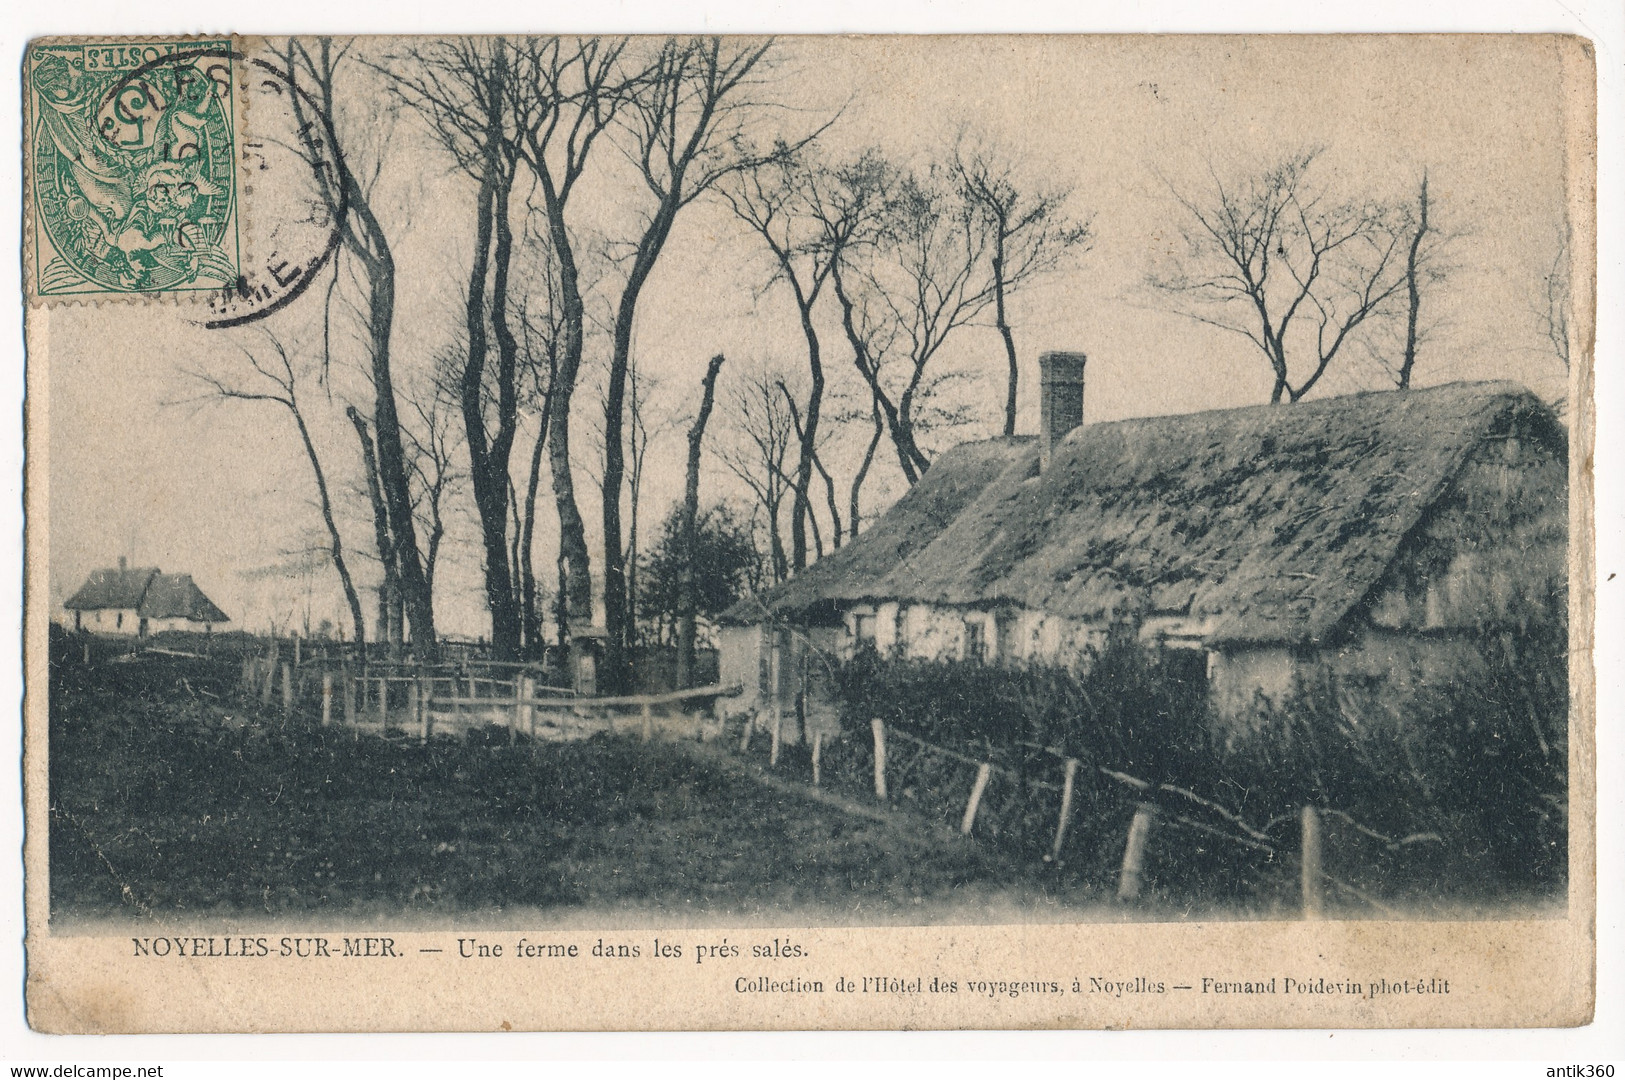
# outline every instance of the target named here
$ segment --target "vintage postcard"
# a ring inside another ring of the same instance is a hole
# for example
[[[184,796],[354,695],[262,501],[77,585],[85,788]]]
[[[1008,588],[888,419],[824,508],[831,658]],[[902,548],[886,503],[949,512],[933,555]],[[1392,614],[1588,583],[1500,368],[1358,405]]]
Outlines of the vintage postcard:
[[[444,1030],[1567,1026],[1592,1018],[1595,962],[1592,381],[1595,250],[1595,56],[1586,40],[1557,36],[220,37],[37,39],[22,61],[27,392],[26,771],[28,1022],[54,1033]]]

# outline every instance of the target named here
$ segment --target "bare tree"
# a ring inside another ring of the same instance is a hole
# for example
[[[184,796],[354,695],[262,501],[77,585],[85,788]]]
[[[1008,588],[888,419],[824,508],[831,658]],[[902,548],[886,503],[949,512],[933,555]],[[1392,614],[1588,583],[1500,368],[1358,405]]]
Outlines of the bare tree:
[[[319,509],[327,532],[328,554],[340,580],[351,613],[354,641],[364,646],[366,638],[365,620],[359,597],[345,558],[343,541],[335,517],[326,474],[308,427],[298,393],[299,380],[292,360],[280,339],[267,330],[263,335],[274,358],[264,360],[251,349],[241,348],[251,373],[246,382],[229,381],[210,371],[200,368],[191,372],[191,377],[205,386],[211,396],[223,400],[273,403],[285,409],[293,420],[315,480]]]
[[[374,161],[370,179],[358,175],[336,120],[330,125],[320,121],[337,117],[336,76],[350,46],[335,47],[331,38],[322,37],[312,43],[296,38],[287,39],[280,57],[294,91],[289,96],[301,142],[300,149],[310,165],[327,211],[340,226],[343,248],[357,267],[365,290],[366,334],[370,379],[374,390],[373,423],[377,446],[379,480],[387,509],[392,549],[398,552],[402,591],[414,649],[421,659],[433,656],[437,648],[432,599],[418,549],[393,376],[391,346],[395,300],[395,265],[390,243],[371,203],[371,184],[382,168],[381,156]]]
[[[1419,340],[1419,324],[1424,266],[1423,246],[1430,232],[1428,178],[1425,169],[1419,182],[1416,207],[1417,217],[1408,230],[1412,237],[1407,253],[1405,272],[1405,279],[1408,303],[1407,310],[1405,344],[1396,381],[1398,389],[1409,389],[1415,365]]]
[[[556,263],[548,249],[547,257],[541,260],[541,289],[531,289],[527,303],[521,319],[522,357],[528,378],[528,396],[535,408],[537,429],[531,448],[519,536],[520,556],[518,563],[521,617],[525,652],[532,657],[540,657],[544,644],[538,586],[534,566],[534,551],[538,494],[543,463],[552,417],[551,403],[559,365],[559,351],[564,332]]]
[[[624,419],[626,386],[637,306],[680,211],[728,175],[758,163],[746,150],[745,129],[760,105],[748,96],[772,42],[726,42],[716,37],[665,40],[633,86],[622,115],[627,152],[654,201],[636,245],[617,304],[605,407],[605,466],[603,480],[604,585],[606,648],[604,672],[606,684],[613,689],[625,683],[629,619],[620,501],[625,473]]]
[[[719,461],[752,492],[761,527],[767,532],[770,569],[775,583],[784,581],[790,574],[781,527],[781,509],[786,495],[793,491],[794,483],[786,468],[786,461],[796,438],[785,395],[778,389],[782,377],[759,363],[744,370],[730,389],[731,421],[728,439],[712,451]]]
[[[628,612],[636,612],[638,596],[637,576],[640,550],[640,526],[645,462],[651,443],[672,426],[674,419],[653,404],[660,398],[660,380],[644,373],[635,360],[628,370],[626,447],[629,464],[627,479],[629,520],[626,554],[627,565],[626,588]],[[635,619],[628,617],[628,644],[636,645],[637,625]]]
[[[819,437],[809,429],[809,424],[805,422],[797,405],[796,395],[782,379],[777,384],[785,402],[798,443],[825,484],[828,511],[831,521],[832,549],[841,547],[842,537],[842,522],[833,478],[825,465],[819,450]],[[817,558],[823,558],[824,546],[816,515],[809,513],[805,519],[810,528]],[[795,478],[799,490],[800,476]]]
[[[868,476],[880,442],[885,432],[885,424],[878,400],[871,394],[869,414],[871,434],[850,485],[847,519],[850,539],[856,539],[860,530],[861,520],[861,491]]]
[[[1338,202],[1312,184],[1309,174],[1321,151],[1313,149],[1293,154],[1261,172],[1229,184],[1212,173],[1212,190],[1198,197],[1167,186],[1189,219],[1181,229],[1185,251],[1149,278],[1150,285],[1171,298],[1179,312],[1195,320],[1246,337],[1266,356],[1273,378],[1270,402],[1299,401],[1315,387],[1361,325],[1382,311],[1405,286],[1405,232],[1392,227],[1390,209],[1375,201]]]
[[[614,121],[636,77],[622,68],[626,39],[564,39],[555,37],[526,39],[521,45],[521,78],[534,87],[537,107],[522,135],[521,151],[540,188],[549,245],[557,267],[558,333],[547,398],[547,440],[552,487],[560,525],[559,598],[561,640],[572,622],[588,623],[592,617],[592,584],[584,524],[574,493],[570,446],[571,403],[581,368],[585,330],[585,309],[580,271],[568,208],[600,136]]]
[[[800,438],[791,526],[791,566],[798,571],[807,565],[807,529],[811,506],[810,495],[826,385],[821,344],[813,313],[833,270],[849,248],[873,243],[884,217],[889,168],[877,152],[870,150],[851,163],[830,164],[816,159],[806,148],[797,153],[781,143],[767,162],[738,174],[720,190],[738,218],[754,231],[770,252],[774,268],[767,284],[783,283],[794,301],[806,344],[810,387],[805,406],[805,422],[798,424]]]
[[[1392,331],[1367,344],[1397,389],[1410,389],[1423,348],[1445,324],[1440,318],[1423,314],[1431,305],[1435,295],[1458,269],[1451,256],[1455,245],[1465,233],[1441,225],[1425,168],[1409,201],[1399,203],[1392,209],[1393,223],[1406,247],[1403,304],[1396,305],[1397,310],[1384,314],[1383,322],[1396,324]]]
[[[457,461],[464,448],[460,425],[456,421],[456,400],[447,391],[447,380],[437,379],[431,392],[413,397],[409,402],[412,421],[403,427],[414,493],[413,502],[418,531],[426,536],[423,558],[425,576],[432,591],[441,548],[446,532],[448,508],[466,476]]]
[[[703,438],[714,405],[716,381],[726,357],[719,353],[710,360],[702,384],[702,398],[697,414],[687,434],[687,453],[684,500],[681,507],[682,563],[678,573],[679,598],[677,618],[677,684],[680,689],[692,686],[694,671],[697,597],[695,588],[696,526],[699,504],[700,470]]]
[[[375,443],[366,420],[354,405],[346,407],[346,415],[356,431],[361,450],[366,491],[372,508],[376,543],[382,574],[378,592],[377,637],[389,646],[392,654],[404,636],[404,615],[399,568],[399,553],[382,491]]]
[[[971,416],[967,408],[950,404],[944,392],[962,379],[962,373],[944,372],[932,366],[949,337],[977,318],[995,298],[993,280],[985,265],[992,241],[977,209],[946,170],[935,168],[903,178],[888,203],[887,222],[880,241],[872,250],[852,251],[832,271],[832,282],[855,363],[883,416],[906,480],[913,485],[931,461],[919,438],[929,429],[958,426]]]
[[[986,142],[968,147],[963,141],[954,150],[951,167],[967,199],[978,212],[991,239],[990,255],[995,323],[1005,348],[1008,369],[1004,429],[1004,436],[1015,435],[1019,369],[1014,334],[1009,321],[1008,300],[1014,294],[1088,250],[1094,239],[1091,220],[1072,218],[1065,209],[1073,191],[1068,188],[1048,188],[1022,178],[1010,155]]]
[[[518,428],[519,343],[509,311],[515,237],[510,206],[521,161],[521,142],[538,112],[534,84],[523,77],[504,37],[437,40],[414,48],[387,66],[393,92],[424,119],[457,168],[474,181],[473,220],[474,250],[464,301],[464,362],[458,382],[471,481],[482,530],[487,605],[491,613],[493,653],[501,659],[516,659],[522,646],[522,619],[509,545],[510,492],[509,460]]]

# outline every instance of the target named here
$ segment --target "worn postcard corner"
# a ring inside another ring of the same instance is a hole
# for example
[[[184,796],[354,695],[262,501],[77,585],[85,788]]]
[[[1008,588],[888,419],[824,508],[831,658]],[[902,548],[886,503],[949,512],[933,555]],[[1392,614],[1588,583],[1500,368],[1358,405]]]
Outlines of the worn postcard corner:
[[[28,398],[25,763],[29,1024],[44,1032],[732,1029],[1567,1026],[1589,1022],[1595,999],[1594,407],[1596,71],[1590,43],[1558,35],[272,38],[38,39],[24,57],[24,273]]]

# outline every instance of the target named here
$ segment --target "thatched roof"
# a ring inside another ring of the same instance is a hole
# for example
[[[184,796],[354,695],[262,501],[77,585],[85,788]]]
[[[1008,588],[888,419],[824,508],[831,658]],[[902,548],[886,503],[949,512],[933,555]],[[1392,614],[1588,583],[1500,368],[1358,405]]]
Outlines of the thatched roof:
[[[98,569],[92,572],[82,586],[65,601],[64,608],[71,610],[135,609],[139,607],[150,583],[160,572],[157,567],[127,568],[121,566],[117,568]]]
[[[1038,448],[1032,440],[1002,439],[962,446],[942,455],[915,487],[863,536],[762,597],[760,604],[791,619],[850,602],[893,600],[973,607],[1009,604],[1095,622],[1158,612],[1190,616],[1214,643],[1313,643],[1325,640],[1377,584],[1406,537],[1443,493],[1476,447],[1517,421],[1530,421],[1558,457],[1566,456],[1566,436],[1548,408],[1516,383],[1456,383],[1429,389],[1361,394],[1309,402],[1085,425],[1056,446],[1050,467],[1038,476]]]
[[[152,618],[186,618],[195,622],[212,623],[228,623],[229,617],[205,595],[187,574],[160,574],[152,580],[140,609],[141,616]]]
[[[82,586],[64,602],[64,609],[87,611],[117,609],[135,609],[142,618],[185,618],[202,623],[222,623],[230,621],[229,616],[204,595],[188,574],[164,574],[157,567],[137,568],[119,568],[94,570]]]

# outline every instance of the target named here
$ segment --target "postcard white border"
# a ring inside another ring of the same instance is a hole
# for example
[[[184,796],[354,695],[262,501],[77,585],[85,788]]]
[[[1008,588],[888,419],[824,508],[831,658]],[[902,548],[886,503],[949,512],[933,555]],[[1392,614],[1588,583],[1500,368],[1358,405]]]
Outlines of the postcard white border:
[[[21,769],[0,771],[0,932],[0,1062],[366,1059],[506,1059],[511,1057],[842,1058],[852,1057],[1045,1058],[1058,1056],[1155,1061],[1524,1059],[1534,1061],[1625,1060],[1625,829],[1625,746],[1619,721],[1625,693],[1625,483],[1625,269],[1625,7],[1603,0],[1540,3],[1388,0],[1317,4],[1240,0],[1224,5],[1152,0],[1132,4],[1050,0],[1028,3],[831,0],[814,5],[766,5],[748,0],[631,0],[616,5],[492,2],[479,9],[414,0],[336,5],[327,0],[282,0],[277,5],[206,10],[210,25],[187,24],[205,11],[92,0],[74,5],[15,5],[0,21],[0,47],[16,73],[26,40],[44,34],[451,32],[515,30],[773,32],[1167,32],[1508,31],[1577,33],[1596,42],[1599,86],[1597,404],[1598,731],[1598,1005],[1594,1025],[1566,1031],[1216,1032],[685,1035],[333,1036],[54,1037],[29,1032],[23,1019]],[[0,562],[15,613],[21,609],[21,434],[0,442],[0,475],[10,496],[0,504]],[[0,340],[6,341],[0,412],[20,426],[23,396],[20,262],[12,259],[3,273],[14,301],[0,308]],[[0,618],[0,698],[13,703],[5,731],[20,750],[21,657],[20,618]],[[19,80],[0,79],[0,110],[21,146]],[[18,206],[20,168],[0,173],[0,206]],[[18,215],[0,213],[0,249],[19,251]]]

